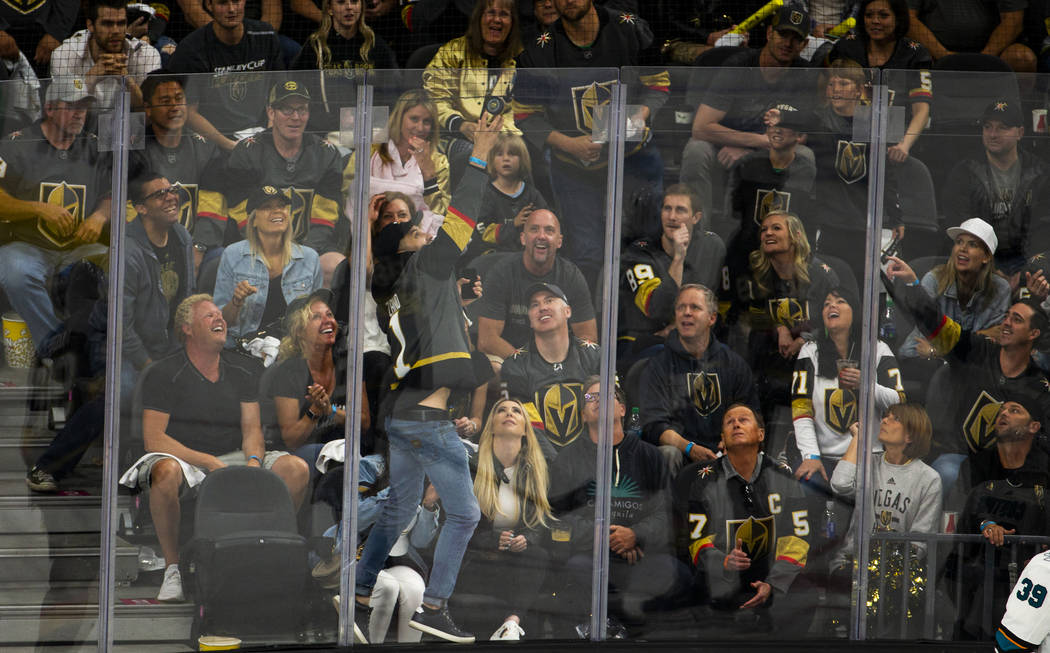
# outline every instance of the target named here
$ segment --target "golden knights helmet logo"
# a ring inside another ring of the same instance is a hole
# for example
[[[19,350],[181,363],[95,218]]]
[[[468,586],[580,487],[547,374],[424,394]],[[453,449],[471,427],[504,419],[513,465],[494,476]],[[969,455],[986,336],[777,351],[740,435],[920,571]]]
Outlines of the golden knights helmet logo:
[[[575,440],[582,430],[581,414],[583,387],[583,383],[557,383],[549,386],[536,394],[536,405],[541,414],[544,426],[550,435],[553,444],[560,447],[568,444]]]
[[[868,170],[867,154],[869,145],[865,143],[857,143],[844,140],[838,141],[835,163],[835,169],[840,179],[848,184],[852,184],[865,178]]]
[[[879,512],[875,531],[884,532],[892,531],[892,511],[888,510],[883,510]]]
[[[176,190],[179,204],[179,223],[189,231],[193,230],[198,212],[198,184],[187,184],[177,183],[172,186]]]
[[[303,242],[310,230],[311,207],[315,189],[288,187],[283,192],[292,200],[289,207],[293,238],[296,242]]]
[[[790,211],[790,203],[791,193],[778,191],[775,189],[757,189],[756,192],[754,218],[755,224],[759,225],[769,213],[786,211]]]
[[[772,298],[768,300],[768,311],[775,324],[781,324],[790,328],[808,319],[808,302],[801,301],[795,298],[788,297],[786,298]]]
[[[17,0],[3,0],[3,3],[12,9],[22,14],[28,14],[32,13],[42,6],[45,0],[25,0],[21,1]]]
[[[991,396],[986,391],[982,391],[971,407],[962,427],[964,440],[971,452],[977,452],[983,450],[994,444],[996,437],[994,430],[995,422],[1002,403]]]
[[[825,388],[824,404],[825,422],[831,429],[840,434],[844,435],[848,433],[850,424],[857,420],[857,407],[856,396],[852,390],[836,388]]]
[[[738,538],[742,541],[742,549],[752,561],[771,555],[777,539],[774,516],[760,518],[750,517],[744,520],[726,520],[726,543],[735,543]]]
[[[74,230],[65,235],[60,234],[52,229],[53,228],[41,219],[37,219],[37,230],[49,241],[58,247],[65,247],[75,241],[75,229],[85,220],[86,186],[77,184],[68,184],[64,182],[41,182],[39,188],[39,201],[64,208],[74,218]]]
[[[229,99],[236,102],[241,102],[245,100],[248,90],[248,86],[247,81],[239,78],[237,76],[228,83]]]
[[[690,394],[693,404],[701,416],[708,416],[721,406],[721,400],[720,381],[717,372],[712,373],[704,372],[695,373],[689,372],[687,378]]]
[[[615,81],[595,82],[585,86],[573,87],[572,92],[573,105],[577,129],[582,132],[589,133],[593,130],[595,113],[599,107],[608,107],[611,101],[611,89]]]

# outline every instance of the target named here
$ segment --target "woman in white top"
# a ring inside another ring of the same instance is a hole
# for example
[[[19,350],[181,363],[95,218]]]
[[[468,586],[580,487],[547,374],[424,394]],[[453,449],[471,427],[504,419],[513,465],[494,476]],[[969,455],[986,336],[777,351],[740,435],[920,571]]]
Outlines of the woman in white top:
[[[821,307],[824,329],[816,338],[803,344],[796,362],[792,385],[792,413],[796,442],[802,461],[796,471],[796,478],[818,481],[813,475],[828,480],[827,472],[843,455],[849,445],[849,428],[858,418],[857,396],[861,379],[859,367],[864,339],[861,329],[858,299],[850,288],[838,287],[828,292]],[[876,410],[883,410],[905,399],[896,359],[886,342],[878,341],[876,353],[877,367]]]
[[[515,399],[503,399],[493,406],[479,439],[474,490],[481,512],[481,518],[469,543],[460,575],[457,594],[470,593],[491,597],[490,609],[475,610],[475,617],[503,623],[492,635],[492,640],[518,640],[524,633],[521,624],[539,593],[548,565],[548,555],[542,543],[549,538],[546,530],[554,520],[548,498],[549,479],[547,458],[553,458],[554,452],[545,438],[537,438],[523,405]]]

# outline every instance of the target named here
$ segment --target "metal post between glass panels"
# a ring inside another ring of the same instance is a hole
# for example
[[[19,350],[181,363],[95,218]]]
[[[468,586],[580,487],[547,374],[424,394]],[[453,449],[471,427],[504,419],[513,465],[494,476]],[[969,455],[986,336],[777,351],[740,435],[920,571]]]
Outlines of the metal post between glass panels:
[[[348,325],[347,338],[347,415],[356,416],[361,414],[361,393],[356,391],[363,376],[361,315],[364,309],[363,294],[367,292],[365,275],[369,241],[364,236],[370,227],[368,220],[369,184],[369,168],[372,127],[372,103],[373,89],[367,77],[358,87],[354,119],[355,177],[355,183],[351,189],[349,198],[354,210],[350,233],[358,235],[353,244],[351,261],[349,315],[345,316]],[[357,562],[355,552],[357,548],[358,492],[361,428],[360,419],[347,419],[345,423],[345,454],[340,547],[341,557],[339,621],[338,642],[340,646],[354,646],[354,613],[356,606],[354,595]]]
[[[99,564],[97,645],[100,651],[108,651],[112,649],[114,623],[116,532],[119,469],[120,395],[123,331],[122,327],[123,302],[119,301],[124,285],[124,256],[123,245],[126,222],[125,218],[128,154],[130,131],[129,115],[130,95],[126,88],[115,96],[116,105],[112,114],[112,140],[111,149],[113,157],[110,220],[110,261],[107,316],[108,322],[105,391],[104,466],[101,504],[101,528]]]
[[[865,255],[865,275],[862,292],[865,346],[861,362],[861,379],[875,379],[877,371],[879,261],[883,215],[882,200],[883,196],[886,148],[886,115],[888,107],[888,89],[882,84],[881,73],[876,71],[872,89],[870,128],[867,233]],[[869,487],[872,459],[870,446],[875,406],[875,383],[865,383],[858,390],[858,414],[862,417],[859,446],[860,456],[857,469],[855,523],[859,525],[858,530],[854,587],[853,617],[850,632],[851,640],[866,640],[869,545],[871,534],[866,526],[872,508]]]
[[[611,389],[615,386],[616,325],[618,286],[620,224],[622,205],[620,190],[623,176],[624,132],[626,97],[622,83],[612,86],[608,115],[609,141],[609,159],[606,189],[603,284],[601,323],[602,342],[600,372],[602,387],[608,389],[600,394],[601,421],[599,427],[596,468],[594,544],[594,557],[592,569],[591,621],[590,630],[592,641],[605,640],[608,602],[609,546],[608,537],[611,510],[610,501],[611,493],[613,418]]]

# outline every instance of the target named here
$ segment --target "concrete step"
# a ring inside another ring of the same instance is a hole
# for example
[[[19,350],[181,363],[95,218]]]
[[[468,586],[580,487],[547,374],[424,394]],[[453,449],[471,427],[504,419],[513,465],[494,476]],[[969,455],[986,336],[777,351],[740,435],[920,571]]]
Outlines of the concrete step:
[[[73,581],[89,581],[98,578],[100,535],[96,533],[24,534],[0,534],[0,583],[61,583]],[[117,537],[115,570],[117,583],[130,583],[138,577],[138,558],[139,548]]]
[[[4,651],[17,650],[18,645],[29,647],[51,644],[74,644],[90,650],[97,636],[97,603],[36,606],[0,606],[0,623],[4,624],[2,637]],[[115,628],[114,639],[118,642],[124,642],[125,650],[149,650],[142,646],[159,647],[152,650],[175,651],[191,650],[186,643],[192,628],[193,605],[188,603],[180,604],[164,604],[156,603],[128,604],[118,602],[114,607]]]
[[[97,461],[88,460],[93,456],[90,450],[79,466],[75,475],[65,478],[60,484],[60,492],[55,494],[39,494],[30,491],[25,482],[26,470],[0,472],[0,523],[5,533],[71,533],[98,532],[101,528],[101,478],[102,470]],[[121,493],[118,497],[118,514],[126,514],[133,502],[133,497]]]

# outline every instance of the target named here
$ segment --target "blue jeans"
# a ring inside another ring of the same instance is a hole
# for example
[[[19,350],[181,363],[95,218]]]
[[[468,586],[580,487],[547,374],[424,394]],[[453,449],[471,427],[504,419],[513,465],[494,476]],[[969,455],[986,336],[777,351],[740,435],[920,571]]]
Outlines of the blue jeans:
[[[416,508],[422,498],[424,477],[428,478],[438,492],[446,518],[436,544],[433,567],[423,601],[430,605],[444,606],[454,587],[466,547],[480,518],[480,511],[475,497],[466,451],[450,420],[422,422],[390,418],[387,422],[390,456],[390,487],[389,496],[369,536],[362,553],[356,579],[356,594],[369,596],[378,575],[401,532],[416,513]]]
[[[12,307],[26,323],[38,354],[43,353],[40,349],[54,331],[58,329],[61,323],[55,312],[47,285],[48,279],[57,269],[87,257],[106,252],[105,246],[96,244],[84,245],[69,251],[58,251],[45,249],[23,242],[13,242],[0,247],[0,283]]]
[[[967,454],[949,453],[945,453],[937,457],[930,465],[940,476],[942,481],[942,493],[944,497],[948,496],[955,484],[959,476],[961,467],[967,460]]]

